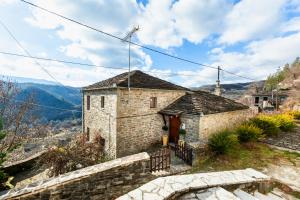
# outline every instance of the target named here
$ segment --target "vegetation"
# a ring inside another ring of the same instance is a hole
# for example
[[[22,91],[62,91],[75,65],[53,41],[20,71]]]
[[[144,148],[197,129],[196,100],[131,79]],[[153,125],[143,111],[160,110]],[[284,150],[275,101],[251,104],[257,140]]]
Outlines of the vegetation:
[[[261,170],[268,166],[270,164],[278,164],[278,160],[283,160],[286,162],[291,162],[293,165],[295,161],[300,158],[300,153],[294,153],[283,151],[273,149],[264,144],[260,143],[252,143],[251,148],[247,145],[237,144],[228,149],[227,153],[217,156],[212,156],[208,152],[205,156],[201,156],[197,161],[191,172],[216,171],[241,169],[250,168]]]
[[[236,143],[237,141],[235,136],[228,130],[224,130],[213,135],[209,138],[208,145],[210,150],[214,153],[218,155],[227,153]]]
[[[276,122],[276,120],[268,116],[264,115],[260,115],[260,116],[254,118],[250,120],[249,124],[251,124],[259,128],[264,132],[261,133],[267,136],[273,136],[278,134],[280,129],[279,128],[278,122]]]
[[[165,124],[162,128],[162,130],[167,131],[168,131],[168,126],[166,125]]]
[[[270,116],[273,117],[278,125],[278,127],[281,129],[279,130],[286,131],[291,131],[296,125],[293,119],[293,117],[287,114],[280,114],[276,115]]]
[[[284,113],[290,116],[294,119],[296,120],[300,120],[300,111],[292,111]]]
[[[250,142],[254,142],[259,140],[262,136],[263,130],[257,127],[252,124],[246,124],[242,125],[237,128],[236,127],[235,133],[237,134],[238,138],[238,139],[241,143]]]
[[[180,129],[179,132],[180,135],[185,136],[186,134],[186,130],[184,129]]]
[[[5,161],[6,153],[7,152],[1,151],[0,154],[0,178],[1,186],[0,188],[3,189],[5,188],[5,184],[4,184],[7,178],[7,174],[1,169],[2,167],[3,162]],[[0,142],[2,142],[2,140],[6,137],[6,133],[3,130],[3,122],[1,116],[0,119]]]
[[[297,77],[299,75],[300,71],[300,59],[298,56],[293,63],[291,65],[287,64],[283,67],[283,69],[269,76],[268,77],[266,81],[264,86],[266,91],[271,91],[277,87],[278,83],[286,79],[293,79]]]
[[[49,169],[49,176],[57,176],[61,174],[76,170],[76,169],[94,165],[98,163],[102,162],[106,159],[104,152],[104,139],[99,135],[101,134],[96,134],[92,142],[87,142],[87,138],[86,134],[82,134],[76,139],[75,143],[69,145],[65,147],[58,147],[50,148],[41,159],[38,163],[38,165],[41,165]]]

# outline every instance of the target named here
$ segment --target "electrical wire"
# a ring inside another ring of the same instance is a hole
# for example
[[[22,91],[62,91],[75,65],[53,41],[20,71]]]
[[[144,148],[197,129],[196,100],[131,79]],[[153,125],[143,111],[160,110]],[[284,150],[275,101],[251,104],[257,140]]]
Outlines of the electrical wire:
[[[83,23],[70,18],[57,13],[47,9],[38,5],[25,0],[20,0],[20,1],[29,5],[35,7],[48,13],[52,14],[56,16],[72,22],[85,27],[103,34],[108,36],[119,40],[124,42],[124,39],[120,37],[93,27],[89,25]],[[197,65],[214,69],[219,69],[216,67],[204,64],[194,61],[183,58],[169,54],[155,49],[139,44],[131,41],[125,40],[125,42],[131,43],[131,44],[142,48],[150,51],[164,55],[172,58],[186,62]],[[238,76],[238,77],[246,79],[251,80],[253,81],[254,79],[244,76],[242,76],[233,72],[228,71],[221,68],[223,71],[232,75]]]
[[[14,35],[2,21],[0,19],[0,23],[2,26],[7,32],[11,37],[17,44],[27,55],[29,57],[34,58],[26,49],[18,40]],[[68,88],[56,79],[49,71],[38,62],[35,60],[34,60],[37,65],[40,66],[43,71],[57,83],[62,86],[66,88],[67,90]]]

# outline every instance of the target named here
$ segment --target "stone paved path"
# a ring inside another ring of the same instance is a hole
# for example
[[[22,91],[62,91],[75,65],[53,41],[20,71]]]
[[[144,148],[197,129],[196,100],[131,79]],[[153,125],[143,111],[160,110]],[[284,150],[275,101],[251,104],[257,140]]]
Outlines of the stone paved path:
[[[227,185],[236,185],[240,184],[251,183],[259,181],[268,181],[271,179],[269,177],[255,170],[248,168],[250,169],[218,172],[204,173],[193,174],[185,175],[177,175],[173,176],[161,177],[149,182],[134,190],[116,199],[119,200],[163,200],[169,198],[176,193],[185,193],[194,189],[200,190],[206,188],[222,186]]]
[[[240,200],[240,198],[236,197],[233,193],[229,192],[226,190],[220,187],[213,187],[215,188],[210,188],[205,190],[201,190],[193,192],[183,195],[178,198],[178,200],[205,200],[203,199],[212,200]]]
[[[276,138],[276,136],[272,137],[269,137],[264,140],[265,143],[278,147],[284,148],[300,152],[300,121],[299,123],[298,121],[297,126],[292,132],[284,132],[280,133]]]

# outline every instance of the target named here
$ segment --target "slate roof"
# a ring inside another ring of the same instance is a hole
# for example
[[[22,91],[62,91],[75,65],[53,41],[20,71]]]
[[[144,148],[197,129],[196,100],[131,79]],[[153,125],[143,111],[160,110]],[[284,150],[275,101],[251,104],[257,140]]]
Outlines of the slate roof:
[[[131,88],[141,88],[156,89],[177,90],[184,90],[188,91],[189,89],[182,87],[161,79],[155,77],[138,70],[137,70],[130,72],[130,84]],[[115,83],[116,88],[117,87],[128,87],[128,72],[127,72],[116,76],[97,83],[91,85],[83,88],[83,90],[91,90],[105,88],[113,88]]]
[[[212,94],[209,93],[204,91],[197,91],[193,92],[187,92],[187,94],[183,96],[159,112],[160,113],[172,115],[175,114],[182,114],[180,113],[189,114],[200,115],[202,112],[204,115],[208,114],[212,114],[231,111],[240,110],[249,108],[249,107],[242,104],[226,98]]]

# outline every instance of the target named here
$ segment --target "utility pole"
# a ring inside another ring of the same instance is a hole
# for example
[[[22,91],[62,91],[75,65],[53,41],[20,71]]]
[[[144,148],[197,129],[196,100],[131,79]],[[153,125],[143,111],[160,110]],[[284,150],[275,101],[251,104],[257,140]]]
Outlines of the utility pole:
[[[220,79],[220,71],[221,69],[219,65],[218,68],[218,72],[217,81],[215,82],[217,82],[215,90],[215,95],[221,96],[221,92]]]
[[[130,79],[131,63],[131,42],[132,36],[135,32],[139,30],[139,26],[135,27],[123,38],[123,40],[124,42],[128,42],[128,92],[130,92]]]
[[[276,92],[276,111],[280,110],[279,109],[278,100],[278,92],[279,88],[278,90],[279,80],[279,76],[278,76],[280,72],[280,67],[278,67],[277,72],[277,77]]]

